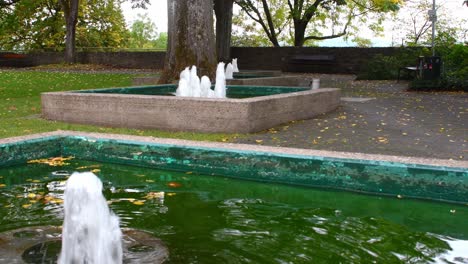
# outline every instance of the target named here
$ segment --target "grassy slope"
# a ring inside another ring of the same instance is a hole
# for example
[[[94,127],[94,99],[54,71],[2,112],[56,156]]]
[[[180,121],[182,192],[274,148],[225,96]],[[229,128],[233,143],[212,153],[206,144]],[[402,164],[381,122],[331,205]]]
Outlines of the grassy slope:
[[[129,86],[134,75],[130,74],[73,73],[57,72],[13,71],[0,71],[0,138],[3,138],[50,131],[60,130],[70,130],[111,133],[164,137],[198,140],[221,141],[225,141],[233,135],[192,133],[184,132],[168,132],[153,130],[143,130],[99,127],[94,126],[70,124],[59,122],[45,120],[40,118],[41,109],[40,96],[41,92],[62,91],[99,88]]]

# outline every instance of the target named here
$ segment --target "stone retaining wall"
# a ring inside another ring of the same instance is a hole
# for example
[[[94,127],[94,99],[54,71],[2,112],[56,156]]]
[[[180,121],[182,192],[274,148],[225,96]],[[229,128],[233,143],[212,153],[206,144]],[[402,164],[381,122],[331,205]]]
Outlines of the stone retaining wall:
[[[336,48],[316,47],[282,47],[278,48],[268,47],[263,48],[255,47],[232,47],[232,57],[238,58],[240,70],[284,70],[289,57],[297,54],[308,55],[331,55],[335,58],[332,64],[319,69],[321,73],[357,73],[366,65],[367,61],[377,54],[388,55],[395,54],[400,48],[367,48],[345,47]],[[77,62],[82,63],[101,64],[125,68],[135,68],[162,69],[164,65],[165,52],[79,52],[77,58]],[[64,57],[63,53],[53,52],[46,52],[42,53],[29,53],[34,65],[41,65],[46,64],[59,63],[64,61]]]

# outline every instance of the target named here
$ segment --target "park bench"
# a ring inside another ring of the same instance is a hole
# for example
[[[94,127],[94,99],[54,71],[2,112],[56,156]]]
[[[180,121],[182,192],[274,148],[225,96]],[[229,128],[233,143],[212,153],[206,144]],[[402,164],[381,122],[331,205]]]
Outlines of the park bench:
[[[440,77],[442,62],[441,58],[436,56],[426,57],[420,56],[417,61],[416,66],[404,66],[399,68],[398,71],[397,81],[399,81],[401,76],[401,72],[404,71],[407,75],[408,80],[412,74],[413,78],[420,79],[436,79]]]
[[[291,72],[330,72],[327,68],[335,65],[336,61],[334,55],[307,55],[299,54],[301,55],[296,54],[291,56],[287,58],[284,66],[282,71]]]
[[[398,70],[397,82],[398,80],[399,82],[401,75],[401,71],[406,72],[406,78],[409,79],[410,79],[411,75],[413,75],[413,79],[414,78],[418,77],[420,72],[420,68],[419,65],[417,66],[408,66],[400,67]]]
[[[32,66],[32,62],[30,58],[26,55],[12,52],[1,52],[0,50],[0,67],[27,67]]]

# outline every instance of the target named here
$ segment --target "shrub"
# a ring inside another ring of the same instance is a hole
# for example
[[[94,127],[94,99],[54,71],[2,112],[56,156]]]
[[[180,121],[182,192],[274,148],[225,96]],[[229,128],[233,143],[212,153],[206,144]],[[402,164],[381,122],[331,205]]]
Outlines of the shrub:
[[[468,46],[460,44],[456,44],[448,46],[443,46],[436,52],[441,55],[444,65],[444,71],[441,76],[440,80],[413,80],[410,84],[410,90],[439,90],[462,91],[468,91]]]
[[[383,80],[396,79],[399,62],[395,57],[391,56],[384,56],[380,54],[376,54],[368,63],[365,68],[365,71],[358,75],[358,79],[377,80]]]

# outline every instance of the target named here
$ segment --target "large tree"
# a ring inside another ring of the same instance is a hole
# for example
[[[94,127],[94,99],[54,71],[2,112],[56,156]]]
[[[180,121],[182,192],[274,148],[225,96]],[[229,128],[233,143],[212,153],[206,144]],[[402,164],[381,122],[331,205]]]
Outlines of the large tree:
[[[232,58],[230,58],[231,38],[232,24],[233,8],[233,4],[234,0],[214,0],[214,9],[216,17],[216,48],[218,61],[222,61],[227,62]]]
[[[168,44],[164,70],[159,83],[168,83],[178,78],[180,72],[187,66],[196,65],[199,70],[199,75],[207,75],[213,78],[216,66],[216,59],[215,38],[213,24],[213,0],[168,0]]]
[[[369,16],[379,14],[398,9],[398,4],[403,0],[277,0],[288,7],[288,16],[291,20],[293,35],[293,41],[294,46],[302,46],[308,41],[315,41],[341,37],[347,35],[354,22],[365,22]],[[260,25],[274,46],[279,46],[278,36],[286,26],[283,24],[276,24],[271,8],[271,1],[261,0],[236,0],[236,2],[248,16]],[[378,22],[382,22],[382,16],[373,17]]]
[[[65,18],[66,26],[65,50],[65,61],[69,63],[75,63],[75,51],[76,45],[75,46],[76,37],[75,39],[76,31],[76,25],[78,20],[78,16],[79,0],[59,0],[59,2],[62,6]]]
[[[17,50],[63,50],[66,31],[64,23],[64,15],[62,11],[62,7],[57,0],[20,0],[8,9],[0,10],[0,49]],[[119,2],[112,0],[81,0],[77,21],[75,41],[77,47],[124,47],[128,38],[128,32],[125,26],[125,21],[121,11]]]

